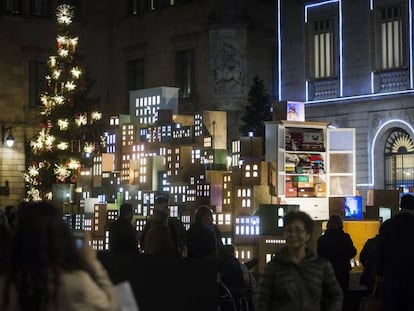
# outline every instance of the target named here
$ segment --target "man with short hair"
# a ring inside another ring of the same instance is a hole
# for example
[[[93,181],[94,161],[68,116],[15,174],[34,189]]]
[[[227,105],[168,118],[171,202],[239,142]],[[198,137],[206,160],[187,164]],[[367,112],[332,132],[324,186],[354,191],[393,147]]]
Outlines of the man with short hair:
[[[109,251],[112,253],[138,253],[137,236],[136,231],[131,223],[133,216],[133,212],[132,205],[128,203],[123,203],[120,208],[120,214],[117,220],[111,223],[109,227]]]
[[[170,213],[168,197],[164,196],[159,196],[155,199],[154,206],[154,213],[158,212],[162,212],[166,214],[168,218],[167,222],[169,231],[174,242],[177,252],[177,256],[182,257],[186,257],[187,253],[186,246],[186,233],[185,228],[182,222],[178,219],[174,217],[170,217]],[[140,246],[141,250],[145,253],[145,237],[151,225],[151,217],[146,224],[143,230],[140,240]]]
[[[377,280],[382,282],[382,288],[384,296],[385,310],[387,311],[414,310],[414,300],[411,295],[414,291],[414,196],[407,194],[401,197],[400,203],[401,211],[391,218],[384,222],[380,228],[378,245]]]

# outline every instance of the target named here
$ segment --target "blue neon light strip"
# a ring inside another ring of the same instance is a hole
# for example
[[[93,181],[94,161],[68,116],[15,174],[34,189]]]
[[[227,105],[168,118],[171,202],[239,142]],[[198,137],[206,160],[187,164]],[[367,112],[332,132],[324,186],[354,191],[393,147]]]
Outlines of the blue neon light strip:
[[[371,85],[371,92],[373,95],[375,91],[374,84],[374,72],[372,72],[370,73]]]
[[[339,0],[339,25],[340,51],[340,58],[339,60],[340,64],[339,68],[340,72],[340,97],[344,96],[343,95],[343,31],[342,12],[342,0]]]
[[[278,78],[279,82],[278,89],[278,96],[280,102],[282,99],[282,66],[282,59],[281,34],[281,0],[278,0],[278,26],[277,24],[278,30]]]
[[[412,90],[414,82],[413,73],[413,25],[412,18],[413,20],[412,4],[412,0],[409,0],[409,39],[410,59],[410,87]]]

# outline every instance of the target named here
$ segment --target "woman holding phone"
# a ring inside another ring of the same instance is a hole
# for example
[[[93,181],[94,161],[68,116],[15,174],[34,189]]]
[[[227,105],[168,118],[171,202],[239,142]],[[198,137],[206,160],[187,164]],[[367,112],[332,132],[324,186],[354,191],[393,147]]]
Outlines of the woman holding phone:
[[[96,258],[95,254],[86,241],[90,238],[85,233],[85,241],[81,249],[77,249],[74,238],[68,226],[63,220],[61,213],[53,206],[45,201],[35,203],[22,203],[18,210],[17,219],[17,226],[10,243],[5,269],[0,273],[0,310],[32,311],[65,310],[100,310],[105,311],[120,310],[120,306],[113,286],[106,271]]]

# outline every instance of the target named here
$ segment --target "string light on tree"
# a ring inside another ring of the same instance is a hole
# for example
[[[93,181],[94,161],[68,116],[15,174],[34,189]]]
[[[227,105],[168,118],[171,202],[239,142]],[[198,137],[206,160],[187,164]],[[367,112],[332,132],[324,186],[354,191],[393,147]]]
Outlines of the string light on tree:
[[[46,82],[46,88],[42,93],[39,99],[43,106],[40,116],[41,121],[39,132],[30,140],[31,153],[27,170],[23,173],[27,186],[27,200],[52,199],[52,185],[56,183],[76,184],[78,180],[78,175],[84,167],[92,166],[89,156],[99,154],[101,143],[101,123],[102,115],[96,102],[85,97],[90,83],[79,61],[76,51],[80,39],[72,33],[71,26],[75,11],[73,6],[63,3],[56,8],[56,19],[58,26],[56,41],[57,46],[55,54],[48,57],[47,62],[49,71],[45,77]]]

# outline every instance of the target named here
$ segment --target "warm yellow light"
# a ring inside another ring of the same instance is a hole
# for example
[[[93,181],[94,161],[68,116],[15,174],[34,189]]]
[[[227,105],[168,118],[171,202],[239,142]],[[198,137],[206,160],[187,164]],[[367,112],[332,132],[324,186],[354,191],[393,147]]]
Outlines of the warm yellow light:
[[[78,67],[74,67],[71,71],[73,77],[77,79],[78,79],[82,72]]]
[[[70,159],[70,160],[68,164],[69,169],[70,169],[74,170],[79,168],[80,167],[80,163],[79,160],[74,159]]]
[[[58,54],[62,57],[67,57],[69,53],[68,50],[67,50],[63,48],[61,48],[60,50],[59,48]]]
[[[62,130],[67,130],[69,123],[68,119],[59,119],[58,121],[58,125],[61,131]]]
[[[77,44],[78,44],[79,38],[77,37],[70,39],[70,43],[72,46],[74,50]]]
[[[53,97],[53,101],[54,100],[56,104],[60,105],[64,103],[65,98],[61,95],[57,95]]]
[[[58,6],[57,9],[56,13],[57,21],[60,24],[64,24],[69,25],[72,21],[72,20],[74,13],[74,8],[71,6],[67,4],[62,4]]]
[[[95,111],[93,112],[92,112],[91,116],[93,120],[101,120],[102,118],[102,113],[100,112]]]
[[[63,164],[55,164],[54,173],[56,175],[57,179],[61,181],[65,181],[66,178],[70,176],[71,173],[69,169]]]
[[[60,150],[67,150],[69,146],[70,145],[66,142],[59,142],[61,143],[57,144],[57,148]]]
[[[56,57],[54,56],[50,56],[49,59],[49,63],[51,67],[55,67],[56,65]]]
[[[32,177],[40,175],[39,174],[39,170],[36,166],[32,165],[28,167],[28,172],[29,176],[33,176]]]
[[[54,70],[52,73],[52,78],[56,80],[59,79],[59,78],[61,74],[61,70]]]
[[[79,126],[86,125],[87,123],[87,118],[85,114],[81,114],[78,118],[75,119],[75,122],[77,126]]]
[[[84,147],[84,152],[87,153],[91,153],[93,152],[95,148],[93,143],[86,143]]]
[[[66,37],[64,36],[58,36],[57,38],[57,42],[61,44],[65,44],[66,42]]]
[[[69,91],[73,91],[76,87],[76,86],[73,81],[68,81],[65,86]]]

